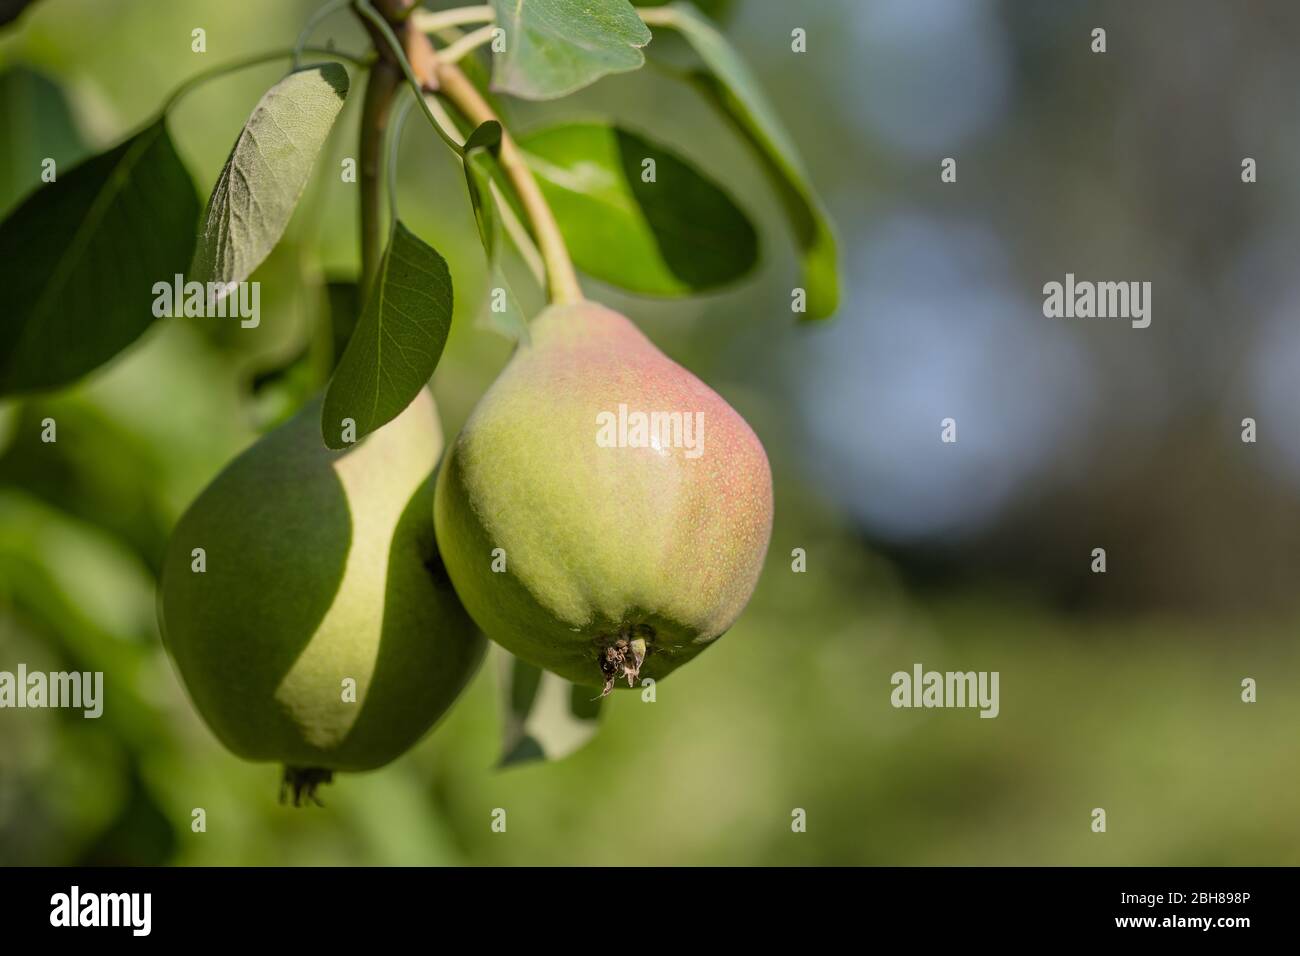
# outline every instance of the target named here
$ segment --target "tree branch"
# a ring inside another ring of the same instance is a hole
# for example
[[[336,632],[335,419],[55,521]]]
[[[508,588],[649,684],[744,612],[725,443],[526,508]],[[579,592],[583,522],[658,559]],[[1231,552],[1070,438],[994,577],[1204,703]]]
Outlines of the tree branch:
[[[361,120],[358,164],[360,189],[361,301],[365,301],[371,283],[378,270],[383,251],[383,149],[393,101],[402,80],[401,71],[388,60],[381,57],[373,66],[368,77]]]

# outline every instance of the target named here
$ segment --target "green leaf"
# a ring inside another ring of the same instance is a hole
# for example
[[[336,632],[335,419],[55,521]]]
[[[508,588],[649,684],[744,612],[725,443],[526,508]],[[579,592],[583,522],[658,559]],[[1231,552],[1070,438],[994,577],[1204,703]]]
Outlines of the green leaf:
[[[601,698],[591,699],[593,690],[569,683],[556,675],[500,651],[501,665],[501,684],[506,707],[502,756],[499,766],[506,767],[536,760],[562,759],[585,745],[597,732],[601,709]]]
[[[467,187],[480,237],[487,259],[489,290],[484,314],[489,326],[506,337],[518,341],[528,339],[527,322],[522,309],[506,278],[500,262],[501,238],[501,220],[491,188],[494,173],[499,171],[497,164],[502,132],[499,122],[487,121],[475,128],[465,142],[464,163]]]
[[[598,123],[558,125],[523,137],[519,144],[555,213],[571,254],[579,268],[609,283],[646,295],[679,296],[712,289],[734,281],[753,269],[758,257],[758,240],[753,225],[723,190],[679,156],[626,130]],[[644,182],[645,160],[654,160],[654,182]]]
[[[481,124],[471,132],[464,145],[464,158],[467,187],[481,241],[490,260],[496,256],[500,230],[499,215],[491,198],[490,184],[493,167],[499,156],[502,134],[502,129],[498,122],[490,120]]]
[[[35,192],[0,225],[0,287],[5,288],[6,306],[0,310],[0,395],[64,385],[98,366],[135,341],[155,319],[153,284],[170,281],[185,268],[193,249],[199,199],[161,119],[114,149],[91,159]]]
[[[307,184],[314,162],[342,107],[349,85],[347,72],[341,64],[328,63],[292,72],[263,95],[241,132],[213,190],[208,203],[189,277],[200,282],[237,283],[246,280],[279,241]]]
[[[628,0],[492,0],[497,24],[504,30],[505,52],[494,55],[493,88],[525,99],[540,100],[559,98],[582,88],[609,74],[634,70],[645,64],[642,50],[652,36]]]
[[[76,126],[67,101],[60,87],[44,75],[20,65],[10,68],[0,75],[0,211],[7,210],[32,189],[41,185],[42,162],[47,158],[55,160],[56,175],[85,157],[88,151]]]
[[[354,420],[356,441],[390,421],[406,408],[433,374],[443,350],[450,327],[453,308],[452,283],[448,267],[443,257],[397,221],[363,312],[328,387],[322,409],[322,433],[326,446],[337,450],[350,444],[344,437],[344,419]]]
[[[684,36],[708,69],[693,76],[694,81],[723,112],[759,155],[781,198],[801,252],[804,286],[808,294],[806,319],[827,319],[837,310],[839,294],[838,259],[835,236],[827,215],[810,182],[796,146],[768,102],[753,74],[725,38],[688,3],[678,2],[665,9],[668,24]]]

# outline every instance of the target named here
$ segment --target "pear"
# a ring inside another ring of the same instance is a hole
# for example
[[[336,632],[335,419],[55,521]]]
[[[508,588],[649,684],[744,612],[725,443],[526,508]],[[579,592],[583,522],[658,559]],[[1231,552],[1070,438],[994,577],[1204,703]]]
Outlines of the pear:
[[[246,760],[283,762],[296,802],[337,771],[363,771],[384,765],[411,747],[451,705],[481,662],[486,643],[458,601],[439,558],[430,520],[435,468],[444,444],[433,398],[425,389],[397,418],[345,451],[326,450],[319,434],[320,399],[259,440],[224,469],[188,508],[171,535],[161,575],[159,614],[164,641],[199,712],[226,747]]]
[[[486,634],[513,654],[576,683],[611,690],[616,682],[663,677],[698,654],[733,625],[754,591],[769,541],[773,514],[771,471],[762,444],[743,418],[703,382],[662,354],[627,318],[598,304],[549,306],[530,326],[530,334],[477,406],[450,449],[438,479],[433,513],[440,550],[461,601]]]

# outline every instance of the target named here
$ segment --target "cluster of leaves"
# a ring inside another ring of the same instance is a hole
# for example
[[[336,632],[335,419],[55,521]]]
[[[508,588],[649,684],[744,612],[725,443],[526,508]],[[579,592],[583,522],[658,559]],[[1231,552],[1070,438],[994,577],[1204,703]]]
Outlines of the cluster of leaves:
[[[139,132],[33,190],[0,225],[0,281],[9,289],[11,306],[0,314],[0,397],[64,388],[135,343],[158,317],[156,287],[180,277],[204,285],[203,315],[254,272],[279,244],[353,85],[346,67],[334,61],[296,68],[268,90],[252,110],[203,209],[168,131],[167,115],[175,97]],[[516,139],[579,269],[612,285],[650,296],[679,297],[725,287],[752,271],[758,259],[758,236],[745,210],[688,158],[616,123],[589,121],[548,126]],[[641,12],[627,0],[492,0],[504,49],[492,53],[490,92],[539,101],[563,97],[609,74],[641,68],[652,36],[646,21],[677,33],[694,54],[687,78],[735,128],[769,175],[789,216],[801,255],[808,319],[826,318],[837,308],[835,238],[793,144],[746,66],[717,29],[690,4],[678,2]],[[400,221],[394,194],[387,245],[377,274],[362,296],[357,282],[336,287],[345,317],[335,325],[335,366],[322,408],[322,439],[333,449],[360,439],[398,415],[432,376],[443,350],[453,314],[452,279],[445,259]],[[504,133],[495,120],[470,127],[457,112],[458,137],[440,129],[460,155],[493,286],[505,293],[506,328],[526,336],[524,318],[498,264],[505,216],[525,218],[498,160]],[[514,672],[516,710],[517,752],[526,753],[536,741],[527,724],[540,678]],[[15,142],[55,146],[58,129],[6,130]],[[0,95],[21,81],[48,100],[50,92],[23,70],[0,79]],[[481,89],[489,86],[481,61],[462,64]],[[387,148],[395,160],[401,121],[393,123]],[[353,0],[358,14],[379,16],[367,0]],[[36,169],[44,159],[29,151],[20,160]],[[590,721],[585,711],[569,715],[580,725]],[[184,303],[175,301],[171,314],[184,315]]]
[[[139,133],[35,190],[0,226],[0,267],[15,304],[0,321],[0,395],[57,388],[76,380],[132,344],[155,320],[153,286],[182,273],[188,280],[225,285],[244,281],[278,243],[351,87],[346,69],[335,62],[294,71],[265,94],[241,132],[201,217],[192,182],[168,134],[165,111]],[[606,282],[649,296],[678,296],[720,288],[747,274],[757,261],[758,239],[749,219],[728,194],[685,158],[615,124],[590,122],[547,127],[519,139],[579,268]],[[433,372],[450,319],[451,289],[443,260],[405,228],[393,225],[383,274],[355,325],[356,356],[341,363],[333,410],[369,408],[357,416],[358,437],[393,417]],[[506,52],[493,56],[493,89],[535,100],[563,96],[609,73],[641,67],[650,32],[628,0],[496,0],[497,19],[507,38]],[[713,26],[685,2],[656,9],[655,21],[678,31],[698,53],[699,65],[689,76],[737,127],[770,173],[788,209],[803,256],[810,319],[828,316],[836,307],[835,240],[793,145],[743,63]],[[489,182],[508,194],[508,184],[492,163],[501,130],[474,129],[465,146],[467,181],[489,257],[495,258],[500,240]],[[643,180],[646,159],[657,166],[656,182]],[[384,351],[379,342],[391,336],[395,347]]]

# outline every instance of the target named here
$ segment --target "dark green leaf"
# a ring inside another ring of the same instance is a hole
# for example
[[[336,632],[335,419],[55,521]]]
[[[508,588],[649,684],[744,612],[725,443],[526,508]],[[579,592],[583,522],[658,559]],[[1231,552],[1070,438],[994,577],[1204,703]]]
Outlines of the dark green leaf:
[[[341,64],[331,63],[296,70],[272,87],[260,100],[240,134],[216,184],[208,204],[189,276],[198,282],[236,283],[246,280],[279,241],[306,186],[316,158],[341,109],[348,90],[348,75]]]
[[[597,732],[602,700],[590,689],[574,685],[553,674],[500,651],[502,688],[506,709],[503,748],[500,766],[504,767],[536,760],[561,759],[585,745]]]
[[[723,190],[679,156],[628,131],[598,123],[560,125],[525,136],[519,143],[556,215],[570,252],[579,268],[611,284],[648,295],[677,296],[712,289],[738,279],[754,267],[758,253],[757,235],[750,221]],[[654,160],[654,182],[645,182],[645,160]]]
[[[493,0],[497,23],[504,31],[506,50],[494,56],[494,88],[513,95],[535,100],[559,98],[582,88],[608,74],[635,70],[645,63],[641,49],[652,36],[628,0]]]
[[[154,320],[154,283],[172,281],[190,259],[199,204],[191,181],[170,140],[163,119],[115,148],[90,160],[33,193],[0,227],[0,284],[6,291],[7,305],[0,313],[0,395],[63,385],[98,366],[135,341]]]
[[[491,188],[494,172],[499,172],[497,161],[501,140],[501,126],[494,121],[487,121],[473,130],[465,143],[464,164],[467,186],[479,233],[487,258],[489,293],[485,313],[489,326],[512,340],[527,340],[527,324],[523,311],[506,278],[500,262],[501,228],[500,216]]]
[[[400,222],[396,222],[366,306],[328,387],[322,409],[322,434],[328,448],[345,448],[344,421],[350,418],[355,424],[356,441],[395,418],[411,402],[433,374],[444,347],[452,319],[453,301],[451,275],[443,257],[413,234]]]
[[[41,182],[42,164],[46,158],[54,159],[56,174],[82,160],[88,151],[76,127],[66,99],[60,87],[43,75],[23,66],[14,66],[0,75],[0,211],[7,210]]]
[[[725,38],[688,3],[677,2],[665,9],[669,14],[668,24],[682,33],[708,69],[695,77],[698,84],[732,122],[757,153],[778,190],[792,224],[801,253],[804,285],[808,296],[806,319],[822,319],[833,315],[838,305],[839,288],[837,243],[829,220],[813,189],[796,146],[771,107],[752,73]]]

